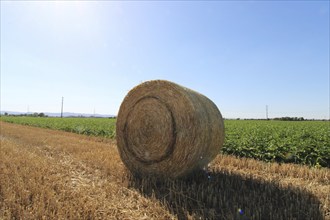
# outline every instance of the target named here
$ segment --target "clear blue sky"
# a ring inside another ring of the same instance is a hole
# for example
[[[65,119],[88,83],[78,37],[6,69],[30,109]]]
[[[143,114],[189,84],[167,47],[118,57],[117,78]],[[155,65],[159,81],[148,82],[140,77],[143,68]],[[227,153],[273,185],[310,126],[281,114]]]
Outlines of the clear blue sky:
[[[64,96],[64,112],[91,113],[116,114],[124,97],[131,88],[144,81],[155,79],[166,79],[200,92],[213,100],[225,118],[265,118],[266,105],[269,105],[269,117],[292,116],[324,119],[329,117],[329,1],[179,1],[153,2],[79,1],[61,2],[51,1],[1,1],[1,110],[26,112],[28,108],[32,112],[60,112],[61,97]]]

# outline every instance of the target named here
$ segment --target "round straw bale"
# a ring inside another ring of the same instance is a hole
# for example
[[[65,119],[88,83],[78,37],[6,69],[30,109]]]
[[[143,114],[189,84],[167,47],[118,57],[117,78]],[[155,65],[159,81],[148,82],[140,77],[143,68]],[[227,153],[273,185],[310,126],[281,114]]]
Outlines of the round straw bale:
[[[122,160],[129,170],[136,174],[143,175],[153,175],[173,178],[187,175],[193,171],[204,167],[219,153],[224,141],[224,123],[220,112],[214,103],[206,97],[194,91],[171,82],[163,80],[154,80],[140,84],[131,90],[124,99],[120,107],[116,124],[116,138],[119,151]]]

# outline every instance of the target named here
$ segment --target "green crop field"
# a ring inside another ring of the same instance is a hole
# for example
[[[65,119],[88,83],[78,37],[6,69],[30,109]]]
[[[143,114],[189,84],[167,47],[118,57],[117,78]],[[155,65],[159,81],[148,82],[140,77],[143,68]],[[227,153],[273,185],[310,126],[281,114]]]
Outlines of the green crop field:
[[[330,126],[329,122],[323,121],[258,121],[254,120],[250,121],[237,121],[232,120],[228,121],[225,121],[226,131],[226,138],[224,146],[222,150],[225,153],[246,157],[254,158],[266,161],[288,162],[316,166],[330,167]]]
[[[272,121],[244,120],[225,120],[225,130],[226,134],[225,143],[222,149],[222,153],[236,155],[242,157],[247,157],[265,161],[285,163],[296,163],[319,167],[330,167],[330,121]],[[99,136],[110,138],[115,138],[115,119],[101,118],[56,118],[24,117],[8,117],[2,116],[0,120],[8,122],[67,131],[86,135]]]
[[[115,124],[116,120],[107,118],[63,118],[41,117],[9,117],[1,116],[0,120],[7,122],[20,124],[52,129],[61,130],[80,134],[96,136],[100,136],[110,138],[115,138]]]

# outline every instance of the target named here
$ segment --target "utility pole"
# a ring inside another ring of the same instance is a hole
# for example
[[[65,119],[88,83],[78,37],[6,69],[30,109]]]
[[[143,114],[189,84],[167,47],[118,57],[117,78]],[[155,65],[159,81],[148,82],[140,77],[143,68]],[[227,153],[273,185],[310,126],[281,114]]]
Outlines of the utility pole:
[[[64,97],[62,97],[61,111],[61,118],[63,118],[63,107]]]
[[[266,105],[266,118],[268,121],[268,105]]]

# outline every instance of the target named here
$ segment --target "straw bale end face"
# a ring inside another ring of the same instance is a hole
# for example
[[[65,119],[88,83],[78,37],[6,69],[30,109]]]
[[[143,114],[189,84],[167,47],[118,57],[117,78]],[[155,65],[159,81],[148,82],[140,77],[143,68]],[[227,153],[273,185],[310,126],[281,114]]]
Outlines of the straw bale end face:
[[[143,175],[153,175],[174,178],[187,175],[193,171],[204,167],[219,153],[224,141],[224,123],[220,112],[214,103],[206,97],[194,91],[168,81],[162,80],[153,80],[141,84],[132,89],[127,95],[122,103],[118,114],[116,128],[116,136],[119,152],[122,160],[129,170],[136,174]]]

